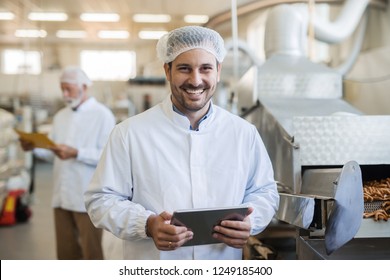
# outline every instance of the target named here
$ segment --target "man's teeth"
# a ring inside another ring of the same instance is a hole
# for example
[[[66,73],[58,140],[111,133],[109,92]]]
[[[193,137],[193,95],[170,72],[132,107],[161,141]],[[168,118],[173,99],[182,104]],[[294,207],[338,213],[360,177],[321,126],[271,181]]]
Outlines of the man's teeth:
[[[185,91],[191,94],[200,94],[205,90],[201,89],[203,90],[187,90]]]

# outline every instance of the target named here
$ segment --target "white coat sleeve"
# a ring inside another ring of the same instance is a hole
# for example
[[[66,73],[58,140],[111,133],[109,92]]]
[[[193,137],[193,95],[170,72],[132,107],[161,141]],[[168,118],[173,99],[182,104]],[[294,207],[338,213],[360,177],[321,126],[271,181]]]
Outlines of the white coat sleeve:
[[[250,155],[251,169],[248,176],[248,182],[244,199],[244,203],[254,208],[254,212],[250,215],[251,225],[251,234],[256,235],[265,229],[271,221],[275,214],[279,206],[279,196],[274,176],[273,168],[268,154],[260,136],[255,127],[254,128],[254,139]]]
[[[142,205],[131,202],[132,194],[131,162],[128,149],[129,144],[117,125],[114,129],[104,150],[88,189],[85,195],[85,200],[86,208],[93,224],[97,227],[106,229],[119,238],[130,240],[137,240],[147,238],[145,231],[146,220],[153,212],[146,210]]]
[[[34,156],[35,156],[45,161],[49,162],[53,162],[55,157],[53,152],[51,150],[40,148],[34,148],[33,151]]]

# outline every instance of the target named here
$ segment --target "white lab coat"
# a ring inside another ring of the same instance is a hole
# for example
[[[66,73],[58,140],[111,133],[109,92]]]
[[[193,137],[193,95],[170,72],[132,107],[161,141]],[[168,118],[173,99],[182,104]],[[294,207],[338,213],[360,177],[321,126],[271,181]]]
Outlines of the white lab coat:
[[[121,239],[114,235],[110,232],[106,230],[103,230],[102,237],[102,244],[103,256],[105,260],[122,260],[124,256],[123,250],[124,240]]]
[[[88,212],[95,226],[104,228],[125,240],[124,254],[126,259],[242,259],[242,251],[222,244],[182,247],[172,251],[161,251],[157,250],[152,239],[145,235],[145,224],[149,215],[179,209],[232,206],[244,204],[251,206],[256,210],[251,214],[252,235],[263,231],[274,215],[279,203],[279,197],[274,179],[272,166],[265,148],[256,128],[247,121],[216,106],[213,107],[211,115],[200,124],[199,131],[189,130],[190,124],[187,118],[173,111],[169,96],[163,102],[145,112],[130,118],[116,126],[104,151],[85,197]]]
[[[91,97],[80,105],[76,112],[67,107],[62,109],[54,116],[52,127],[48,137],[58,144],[64,144],[78,149],[78,154],[77,158],[73,159],[62,160],[57,157],[49,150],[41,149],[34,149],[34,154],[40,158],[51,161],[54,160],[53,171],[53,177],[54,185],[52,200],[52,206],[55,208],[59,207],[67,210],[79,212],[86,212],[84,200],[84,193],[87,188],[110,133],[115,125],[115,118],[111,111],[101,103],[97,102],[95,98]]]

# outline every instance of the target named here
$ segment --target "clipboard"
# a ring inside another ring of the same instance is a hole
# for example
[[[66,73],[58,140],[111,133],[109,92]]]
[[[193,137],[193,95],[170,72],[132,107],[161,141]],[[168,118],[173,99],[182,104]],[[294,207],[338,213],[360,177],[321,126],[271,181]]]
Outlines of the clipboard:
[[[40,133],[29,133],[21,131],[17,129],[14,129],[17,134],[18,134],[20,139],[26,141],[33,143],[34,147],[36,148],[40,148],[49,149],[55,147],[56,145],[53,141],[48,138],[46,134]]]
[[[189,246],[202,245],[220,243],[222,242],[212,237],[213,231],[213,227],[219,224],[223,220],[237,220],[242,221],[245,217],[249,208],[245,206],[239,206],[237,207],[215,208],[192,209],[184,210],[178,210],[174,212],[171,221],[171,225],[181,226],[185,226],[191,230],[194,234],[193,239],[190,240],[181,246]]]

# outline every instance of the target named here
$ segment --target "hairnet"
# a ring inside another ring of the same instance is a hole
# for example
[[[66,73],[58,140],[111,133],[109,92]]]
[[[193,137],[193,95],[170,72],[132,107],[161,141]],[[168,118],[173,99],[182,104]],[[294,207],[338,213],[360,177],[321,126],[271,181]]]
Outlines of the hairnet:
[[[225,56],[226,52],[223,39],[216,31],[208,28],[197,26],[186,26],[174,30],[161,37],[158,42],[156,48],[158,58],[162,60],[164,63],[168,63],[174,60],[180,54],[189,50],[198,48],[206,50],[215,56],[218,62],[222,62]]]
[[[89,86],[88,87],[92,85],[92,81],[91,81],[83,70],[76,66],[69,66],[63,70],[63,72],[60,78],[60,83],[64,83],[76,84],[80,86],[83,85]]]

